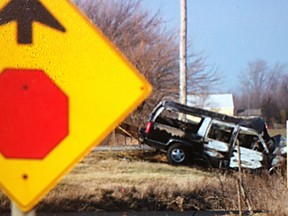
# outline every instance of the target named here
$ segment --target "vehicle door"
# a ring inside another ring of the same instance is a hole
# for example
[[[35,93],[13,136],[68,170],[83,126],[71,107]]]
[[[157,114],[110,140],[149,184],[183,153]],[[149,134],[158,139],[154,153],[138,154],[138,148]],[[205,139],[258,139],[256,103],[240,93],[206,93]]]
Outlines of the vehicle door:
[[[266,145],[263,139],[260,134],[259,134],[255,131],[249,128],[241,127],[239,127],[239,131],[233,145],[232,153],[230,159],[229,167],[234,168],[238,167],[238,160],[239,156],[238,151],[238,146],[239,144],[240,154],[240,159],[241,167],[245,168],[254,169],[258,169],[262,167],[263,167],[264,161],[264,156],[263,152],[268,152],[267,146]]]
[[[233,132],[235,127],[233,124],[231,124],[216,120],[212,120],[209,128],[206,134],[204,145],[205,152],[208,156],[213,157],[220,159],[224,159],[229,153],[229,145],[231,138]]]

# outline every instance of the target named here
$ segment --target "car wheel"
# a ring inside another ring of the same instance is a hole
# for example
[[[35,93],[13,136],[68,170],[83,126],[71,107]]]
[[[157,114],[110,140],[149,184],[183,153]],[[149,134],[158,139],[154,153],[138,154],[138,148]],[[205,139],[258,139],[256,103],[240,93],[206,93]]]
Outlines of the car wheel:
[[[187,148],[181,144],[178,143],[171,145],[168,150],[167,155],[168,160],[170,164],[175,165],[181,165],[186,164],[188,160],[187,155],[188,157]]]

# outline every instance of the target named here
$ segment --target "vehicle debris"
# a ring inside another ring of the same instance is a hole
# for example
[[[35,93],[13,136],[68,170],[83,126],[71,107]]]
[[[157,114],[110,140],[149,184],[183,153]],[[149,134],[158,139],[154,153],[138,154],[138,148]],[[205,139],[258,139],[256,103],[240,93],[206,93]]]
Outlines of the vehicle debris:
[[[240,147],[240,157],[241,167],[254,170],[264,168],[270,171],[286,165],[287,150],[286,149],[286,139],[280,135],[270,137],[265,125],[265,121],[261,118],[239,118],[218,113],[194,107],[191,107],[171,101],[161,101],[150,114],[145,128],[141,128],[139,132],[139,138],[140,142],[156,149],[166,151],[169,163],[176,165],[180,165],[185,164],[199,158],[204,159],[210,164],[215,167],[224,168],[238,168],[238,144]]]

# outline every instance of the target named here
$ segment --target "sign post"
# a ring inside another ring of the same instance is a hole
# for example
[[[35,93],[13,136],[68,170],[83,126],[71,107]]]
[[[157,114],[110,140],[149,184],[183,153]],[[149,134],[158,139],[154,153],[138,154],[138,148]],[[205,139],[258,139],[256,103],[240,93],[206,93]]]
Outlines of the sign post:
[[[14,202],[11,202],[11,216],[36,216],[35,210],[32,210],[26,213],[25,213],[19,209],[17,207]]]
[[[90,23],[69,0],[0,0],[0,146],[0,187],[7,196],[14,202],[17,207],[12,209],[15,213],[17,208],[28,214],[47,193],[53,188],[68,171],[97,145],[151,93],[151,86],[144,78],[103,34],[100,30]]]

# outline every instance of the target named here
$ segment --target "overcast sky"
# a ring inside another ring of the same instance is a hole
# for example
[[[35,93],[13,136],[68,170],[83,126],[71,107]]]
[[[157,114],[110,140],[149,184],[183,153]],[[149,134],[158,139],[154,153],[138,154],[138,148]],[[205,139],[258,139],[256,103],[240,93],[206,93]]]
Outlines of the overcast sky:
[[[223,88],[223,92],[228,92],[237,85],[238,78],[238,74],[244,71],[247,67],[248,62],[254,61],[259,59],[267,61],[268,65],[272,66],[277,63],[288,64],[288,0],[187,0],[188,36],[188,40],[196,52],[203,52],[203,56],[207,56],[207,63],[216,68],[225,75]],[[158,10],[165,21],[168,28],[180,30],[180,0],[142,0],[143,6],[154,12]]]

